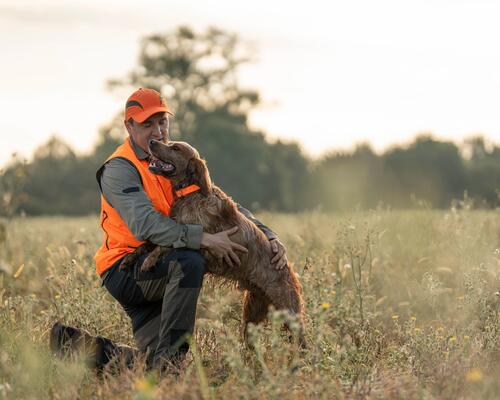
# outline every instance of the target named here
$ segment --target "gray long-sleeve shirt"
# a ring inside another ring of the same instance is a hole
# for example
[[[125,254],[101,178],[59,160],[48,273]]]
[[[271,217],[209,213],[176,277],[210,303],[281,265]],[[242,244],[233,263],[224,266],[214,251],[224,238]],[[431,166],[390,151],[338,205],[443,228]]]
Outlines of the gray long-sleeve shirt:
[[[100,183],[102,193],[110,205],[114,207],[133,234],[138,240],[149,241],[157,245],[170,246],[177,248],[185,247],[198,250],[200,247],[203,230],[201,225],[181,224],[166,216],[156,211],[142,186],[140,175],[134,166],[122,158],[114,158],[105,163],[101,176]],[[255,218],[250,211],[238,205],[238,210],[255,223],[263,232],[270,241],[277,237],[274,232]],[[138,159],[146,159],[149,155],[130,139],[133,149]]]

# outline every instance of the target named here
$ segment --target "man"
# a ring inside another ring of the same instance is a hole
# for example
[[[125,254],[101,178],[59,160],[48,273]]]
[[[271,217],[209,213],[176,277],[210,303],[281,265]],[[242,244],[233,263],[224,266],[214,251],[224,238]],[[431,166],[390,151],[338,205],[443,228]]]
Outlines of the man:
[[[165,364],[182,360],[188,349],[187,338],[193,333],[197,301],[205,270],[205,262],[198,249],[204,248],[236,269],[240,263],[238,253],[248,251],[243,246],[231,241],[230,236],[236,232],[237,227],[214,234],[203,232],[202,226],[178,224],[168,217],[174,198],[169,180],[148,170],[148,144],[150,139],[169,141],[169,119],[172,114],[162,96],[156,90],[140,88],[128,98],[125,109],[125,126],[129,135],[97,172],[97,178],[101,192],[101,226],[105,234],[103,243],[95,255],[97,271],[110,294],[122,305],[132,322],[134,335],[139,351],[148,353],[148,361],[151,366],[162,368]],[[150,271],[142,273],[140,267],[144,258],[139,259],[134,267],[127,270],[120,270],[119,266],[124,256],[132,251],[145,241],[173,248]],[[271,261],[276,268],[282,268],[287,262],[284,247],[272,231],[253,217],[249,211],[239,205],[239,210],[254,222],[264,232],[271,243],[275,255]]]

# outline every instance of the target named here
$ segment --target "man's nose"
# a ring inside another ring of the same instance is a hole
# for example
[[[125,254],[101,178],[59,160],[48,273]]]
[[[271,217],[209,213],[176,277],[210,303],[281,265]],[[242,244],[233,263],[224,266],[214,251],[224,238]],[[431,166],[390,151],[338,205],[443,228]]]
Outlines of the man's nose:
[[[156,124],[155,127],[155,132],[159,134],[161,137],[162,135],[162,133],[160,124]]]

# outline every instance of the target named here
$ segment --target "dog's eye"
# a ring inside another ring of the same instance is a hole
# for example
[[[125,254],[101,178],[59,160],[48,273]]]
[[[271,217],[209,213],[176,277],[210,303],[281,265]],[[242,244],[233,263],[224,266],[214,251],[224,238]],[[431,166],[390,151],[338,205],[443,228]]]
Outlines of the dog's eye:
[[[179,151],[180,150],[179,146],[175,145],[173,145],[172,148],[172,150],[177,151]]]

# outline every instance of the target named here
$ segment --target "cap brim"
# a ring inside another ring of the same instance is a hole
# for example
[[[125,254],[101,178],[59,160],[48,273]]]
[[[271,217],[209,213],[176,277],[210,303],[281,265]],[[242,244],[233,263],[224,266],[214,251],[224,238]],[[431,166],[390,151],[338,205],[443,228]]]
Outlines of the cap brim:
[[[157,113],[164,112],[168,114],[173,116],[174,114],[164,106],[158,106],[141,112],[131,117],[134,121],[141,123],[148,119],[151,116]]]

